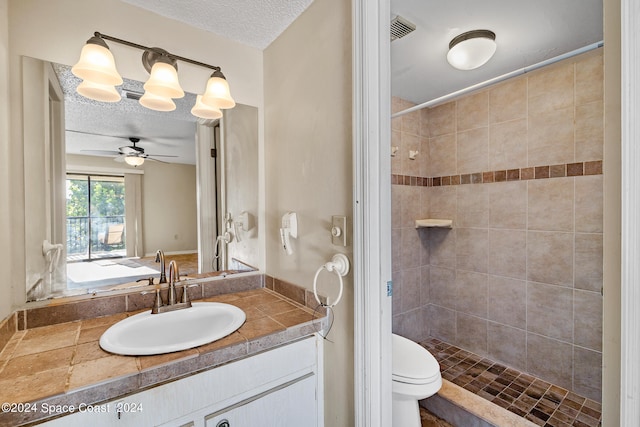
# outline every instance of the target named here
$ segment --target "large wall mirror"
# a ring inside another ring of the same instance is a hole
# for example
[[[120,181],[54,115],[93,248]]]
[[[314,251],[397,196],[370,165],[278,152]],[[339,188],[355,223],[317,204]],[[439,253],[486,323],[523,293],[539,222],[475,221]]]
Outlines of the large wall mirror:
[[[75,90],[80,81],[70,72],[70,66],[22,57],[25,168],[26,276],[27,301],[142,286],[152,277],[158,280],[161,266],[156,253],[162,251],[167,266],[170,259],[176,259],[183,274],[188,276],[217,271],[229,273],[250,270],[259,263],[258,228],[258,108],[239,104],[215,121],[198,119],[190,113],[196,95],[187,93],[184,98],[175,100],[176,110],[169,112],[154,111],[141,106],[138,101],[144,91],[142,82],[127,79],[118,89],[122,99],[116,102],[99,102],[81,96]]]

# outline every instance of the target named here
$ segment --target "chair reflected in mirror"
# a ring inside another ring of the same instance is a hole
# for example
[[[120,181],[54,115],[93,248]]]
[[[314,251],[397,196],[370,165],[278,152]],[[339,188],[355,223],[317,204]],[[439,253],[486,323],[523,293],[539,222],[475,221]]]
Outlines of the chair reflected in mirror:
[[[124,224],[113,224],[109,225],[107,231],[98,233],[98,242],[101,248],[102,249],[108,251],[118,249],[123,245],[124,241]]]

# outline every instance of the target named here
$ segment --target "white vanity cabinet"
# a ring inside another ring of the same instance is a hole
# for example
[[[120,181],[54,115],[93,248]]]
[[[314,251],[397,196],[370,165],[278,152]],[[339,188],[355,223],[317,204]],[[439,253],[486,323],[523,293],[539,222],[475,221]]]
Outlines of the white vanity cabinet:
[[[52,427],[152,426],[237,427],[275,426],[284,427],[323,427],[322,340],[315,335],[310,337],[273,349],[197,374],[118,399],[102,405],[104,412],[78,412],[41,424]]]

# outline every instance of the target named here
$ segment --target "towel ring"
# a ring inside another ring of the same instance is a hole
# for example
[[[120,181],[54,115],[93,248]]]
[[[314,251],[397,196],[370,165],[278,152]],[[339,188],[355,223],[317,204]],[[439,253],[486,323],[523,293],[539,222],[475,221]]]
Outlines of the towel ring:
[[[341,301],[344,285],[343,278],[349,271],[349,261],[345,254],[337,254],[332,257],[332,260],[324,264],[316,271],[313,282],[313,288],[314,296],[319,305],[326,307],[333,307]],[[331,304],[322,303],[317,292],[317,280],[323,269],[329,272],[334,272],[338,276],[339,282],[339,292],[335,301]]]

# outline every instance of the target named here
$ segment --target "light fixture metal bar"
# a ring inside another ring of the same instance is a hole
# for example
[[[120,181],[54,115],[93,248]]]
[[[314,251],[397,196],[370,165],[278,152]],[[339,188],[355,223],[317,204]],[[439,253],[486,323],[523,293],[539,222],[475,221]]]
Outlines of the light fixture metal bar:
[[[121,44],[138,49],[145,51],[149,51],[158,52],[157,48],[149,47],[125,40],[97,32],[95,32],[93,36]],[[208,64],[180,56],[167,52],[162,52],[162,54],[172,59],[189,63],[216,71],[221,71],[221,67]]]

